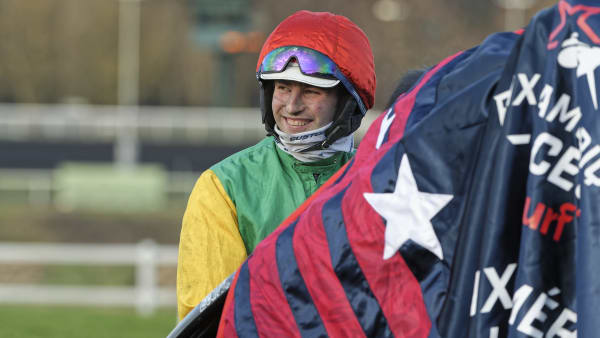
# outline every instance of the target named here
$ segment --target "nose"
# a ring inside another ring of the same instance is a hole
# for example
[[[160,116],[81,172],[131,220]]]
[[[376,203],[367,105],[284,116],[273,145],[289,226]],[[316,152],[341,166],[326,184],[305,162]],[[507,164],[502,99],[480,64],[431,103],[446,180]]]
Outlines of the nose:
[[[286,106],[287,113],[292,114],[297,114],[303,111],[305,107],[304,104],[302,97],[302,92],[300,87],[298,86],[293,86],[287,101]]]

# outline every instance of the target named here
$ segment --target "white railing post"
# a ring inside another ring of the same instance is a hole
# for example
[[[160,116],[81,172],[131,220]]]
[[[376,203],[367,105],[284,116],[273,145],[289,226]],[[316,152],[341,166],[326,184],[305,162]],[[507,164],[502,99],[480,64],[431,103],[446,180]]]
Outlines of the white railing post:
[[[159,306],[167,306],[171,307],[176,305],[176,292],[173,286],[158,286],[157,270],[160,265],[173,266],[177,264],[178,247],[171,245],[158,245],[152,239],[135,244],[34,243],[18,243],[0,242],[0,264],[26,265],[31,264],[37,265],[56,264],[68,265],[105,266],[135,266],[135,286],[103,286],[24,284],[0,283],[0,304],[90,305],[109,306],[134,306],[140,315],[149,315]]]
[[[153,313],[157,304],[157,280],[156,276],[157,264],[157,245],[153,240],[147,239],[140,242],[137,246],[137,252],[135,284],[137,293],[136,306],[137,312],[141,315],[147,316]]]

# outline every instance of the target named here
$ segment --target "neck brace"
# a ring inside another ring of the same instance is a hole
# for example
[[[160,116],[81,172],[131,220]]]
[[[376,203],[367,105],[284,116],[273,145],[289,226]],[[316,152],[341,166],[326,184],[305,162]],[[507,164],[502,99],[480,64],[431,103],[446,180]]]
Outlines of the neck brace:
[[[298,160],[304,162],[313,162],[330,157],[337,152],[351,152],[354,146],[354,141],[353,134],[340,138],[326,149],[306,150],[316,144],[322,143],[325,139],[325,130],[333,124],[330,123],[325,126],[318,129],[294,134],[288,134],[282,131],[275,125],[274,129],[279,137],[275,139],[278,147]]]

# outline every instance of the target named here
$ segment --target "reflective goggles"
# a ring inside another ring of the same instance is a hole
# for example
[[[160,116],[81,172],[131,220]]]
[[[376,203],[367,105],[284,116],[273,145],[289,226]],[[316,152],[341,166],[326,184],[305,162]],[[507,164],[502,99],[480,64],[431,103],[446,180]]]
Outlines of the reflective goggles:
[[[282,72],[286,67],[291,59],[296,59],[303,74],[311,76],[319,76],[334,77],[337,72],[337,68],[334,62],[325,55],[314,50],[302,47],[294,47],[287,46],[274,49],[265,56],[261,65],[260,72],[265,74]]]
[[[274,49],[264,57],[258,73],[257,77],[264,79],[274,79],[277,77],[269,75],[283,72],[286,68],[291,59],[295,59],[299,65],[301,73],[308,76],[317,77],[328,79],[336,79],[342,82],[344,86],[356,100],[363,115],[366,113],[366,108],[353,86],[345,77],[330,58],[323,54],[310,48],[295,46],[287,46]]]

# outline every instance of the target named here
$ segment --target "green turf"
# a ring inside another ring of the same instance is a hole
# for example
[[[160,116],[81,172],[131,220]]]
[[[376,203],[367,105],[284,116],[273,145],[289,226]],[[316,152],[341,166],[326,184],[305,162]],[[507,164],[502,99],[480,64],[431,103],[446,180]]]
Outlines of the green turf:
[[[73,337],[98,338],[117,338],[122,337],[139,338],[165,337],[174,328],[176,319],[176,309],[158,309],[153,316],[145,317],[138,316],[133,309],[119,308],[106,308],[31,306],[15,306],[1,305],[0,310],[0,337],[7,338],[52,338],[56,337],[67,338]]]
[[[41,284],[60,284],[91,285],[134,285],[135,270],[133,266],[95,266],[73,265],[68,266],[62,265],[49,265],[44,268],[44,275]]]
[[[50,206],[37,206],[18,204],[4,204],[0,197],[0,226],[0,241],[19,242],[85,243],[135,243],[148,238],[153,239],[160,244],[174,244],[178,243],[182,217],[184,212],[185,202],[181,202],[177,205],[165,210],[126,214],[122,213],[109,213],[85,211],[62,212]]]

